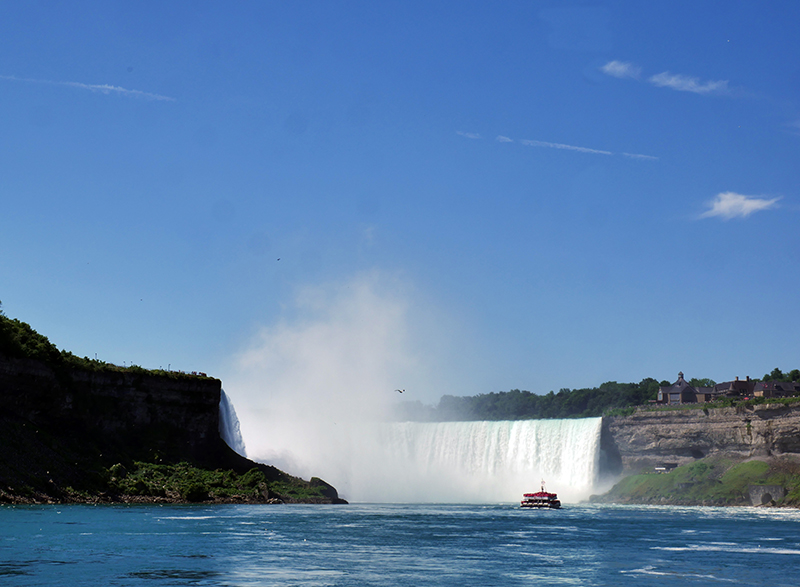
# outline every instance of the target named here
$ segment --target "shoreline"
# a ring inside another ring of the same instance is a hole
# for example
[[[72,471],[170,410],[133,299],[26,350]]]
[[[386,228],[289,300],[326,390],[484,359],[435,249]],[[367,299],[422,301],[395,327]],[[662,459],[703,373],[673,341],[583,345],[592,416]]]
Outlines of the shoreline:
[[[172,496],[114,495],[102,494],[87,496],[71,496],[66,499],[56,499],[46,494],[38,494],[30,497],[17,495],[0,490],[0,506],[33,505],[191,505],[195,506],[212,505],[263,505],[326,504],[335,505],[349,503],[341,498],[331,499],[325,498],[295,499],[287,496],[262,498],[257,498],[244,495],[217,497],[196,501],[185,500],[178,495]]]

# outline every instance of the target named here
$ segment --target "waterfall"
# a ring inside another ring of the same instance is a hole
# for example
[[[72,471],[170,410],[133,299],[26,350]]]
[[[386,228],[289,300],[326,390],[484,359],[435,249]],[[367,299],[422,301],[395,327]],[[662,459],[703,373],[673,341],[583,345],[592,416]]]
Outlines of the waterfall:
[[[238,418],[232,402],[225,392],[221,390],[219,413],[219,432],[221,437],[229,447],[242,456],[247,456],[243,439],[240,430],[240,426]]]
[[[395,424],[386,431],[388,444],[400,461],[410,464],[416,469],[415,473],[433,485],[446,478],[451,484],[446,493],[458,501],[482,498],[496,500],[517,499],[523,491],[537,490],[542,479],[546,480],[553,491],[558,491],[566,497],[591,490],[597,479],[598,473],[601,418],[583,419],[457,422],[453,423],[411,423]]]
[[[318,475],[336,486],[342,496],[350,501],[373,502],[433,502],[456,503],[517,502],[524,492],[538,490],[541,479],[566,502],[575,502],[586,498],[593,492],[599,473],[601,418],[584,419],[418,423],[351,424],[347,426],[288,425],[275,432],[272,452],[254,457],[301,476]]]

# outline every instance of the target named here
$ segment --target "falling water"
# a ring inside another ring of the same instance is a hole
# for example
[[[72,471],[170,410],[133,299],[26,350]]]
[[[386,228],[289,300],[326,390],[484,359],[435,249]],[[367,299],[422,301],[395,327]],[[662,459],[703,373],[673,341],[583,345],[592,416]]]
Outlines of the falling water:
[[[221,437],[229,447],[242,456],[246,456],[245,445],[240,430],[240,424],[232,402],[225,392],[221,390],[219,411],[219,432]]]
[[[456,481],[448,491],[451,495],[465,499],[516,499],[521,491],[537,488],[542,479],[547,480],[553,490],[559,490],[563,494],[590,491],[596,480],[598,471],[601,418],[586,419],[457,422],[453,423],[406,423],[394,425],[388,430],[387,442],[401,462],[413,463],[417,474],[433,482],[443,477]]]
[[[292,426],[303,433],[291,440],[288,428],[274,438],[283,445],[269,455],[253,455],[257,458],[303,476],[317,475],[332,483],[347,500],[363,502],[431,502],[454,503],[511,502],[519,500],[523,492],[538,490],[541,479],[566,502],[583,500],[592,493],[598,477],[601,418],[582,419],[424,423],[408,422],[402,423],[320,427]]]

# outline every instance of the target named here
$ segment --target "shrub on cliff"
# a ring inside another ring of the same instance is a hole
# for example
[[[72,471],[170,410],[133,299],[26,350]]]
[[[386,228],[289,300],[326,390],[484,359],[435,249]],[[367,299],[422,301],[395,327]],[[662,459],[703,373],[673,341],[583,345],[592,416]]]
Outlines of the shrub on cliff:
[[[77,356],[67,350],[60,350],[45,336],[39,333],[28,324],[17,319],[8,318],[3,312],[0,302],[0,353],[8,357],[37,360],[46,364],[57,373],[64,374],[70,370],[126,372],[141,375],[154,375],[176,379],[200,377],[208,377],[204,374],[189,374],[178,371],[150,370],[133,364],[128,367],[121,367],[104,361]]]
[[[37,359],[49,363],[59,360],[61,353],[46,337],[38,333],[29,325],[16,319],[10,319],[0,312],[0,352],[12,357]]]
[[[209,489],[202,483],[194,481],[183,487],[181,493],[183,499],[189,502],[198,502],[207,500],[209,496]]]

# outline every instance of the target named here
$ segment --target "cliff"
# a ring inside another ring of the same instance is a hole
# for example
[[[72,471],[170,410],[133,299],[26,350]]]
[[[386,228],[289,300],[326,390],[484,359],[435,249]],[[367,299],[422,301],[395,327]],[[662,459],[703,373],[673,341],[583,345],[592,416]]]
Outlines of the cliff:
[[[646,469],[651,470],[655,465],[666,462],[681,465],[709,456],[725,454],[742,458],[777,456],[787,454],[800,454],[800,402],[792,405],[778,404],[765,404],[725,408],[639,411],[629,416],[604,417],[601,444],[607,459],[609,472],[628,474]]]
[[[173,378],[153,376],[144,371],[91,371],[55,369],[40,361],[0,356],[0,415],[11,415],[35,425],[73,436],[89,436],[100,444],[120,449],[133,458],[152,457],[155,453],[170,459],[183,458],[195,461],[218,459],[220,381],[212,378],[188,377]]]
[[[640,410],[629,416],[604,418],[601,436],[601,462],[603,474],[618,481],[606,494],[592,497],[594,502],[619,503],[692,505],[771,505],[800,506],[800,401],[788,405],[781,403],[753,405],[743,404],[736,407],[646,411]],[[656,474],[654,466],[668,464],[663,474]]]
[[[156,375],[139,368],[123,370],[105,369],[87,370],[31,359],[0,355],[0,500],[13,501],[77,500],[136,501],[196,501],[221,496],[227,501],[304,501],[341,503],[335,489],[317,478],[308,483],[272,467],[248,460],[232,451],[219,436],[219,407],[222,384],[218,379],[178,374]],[[179,471],[196,479],[193,488],[182,488]],[[212,481],[203,471],[227,470],[231,474]],[[146,479],[162,478],[158,487]],[[213,483],[216,490],[202,485]]]

